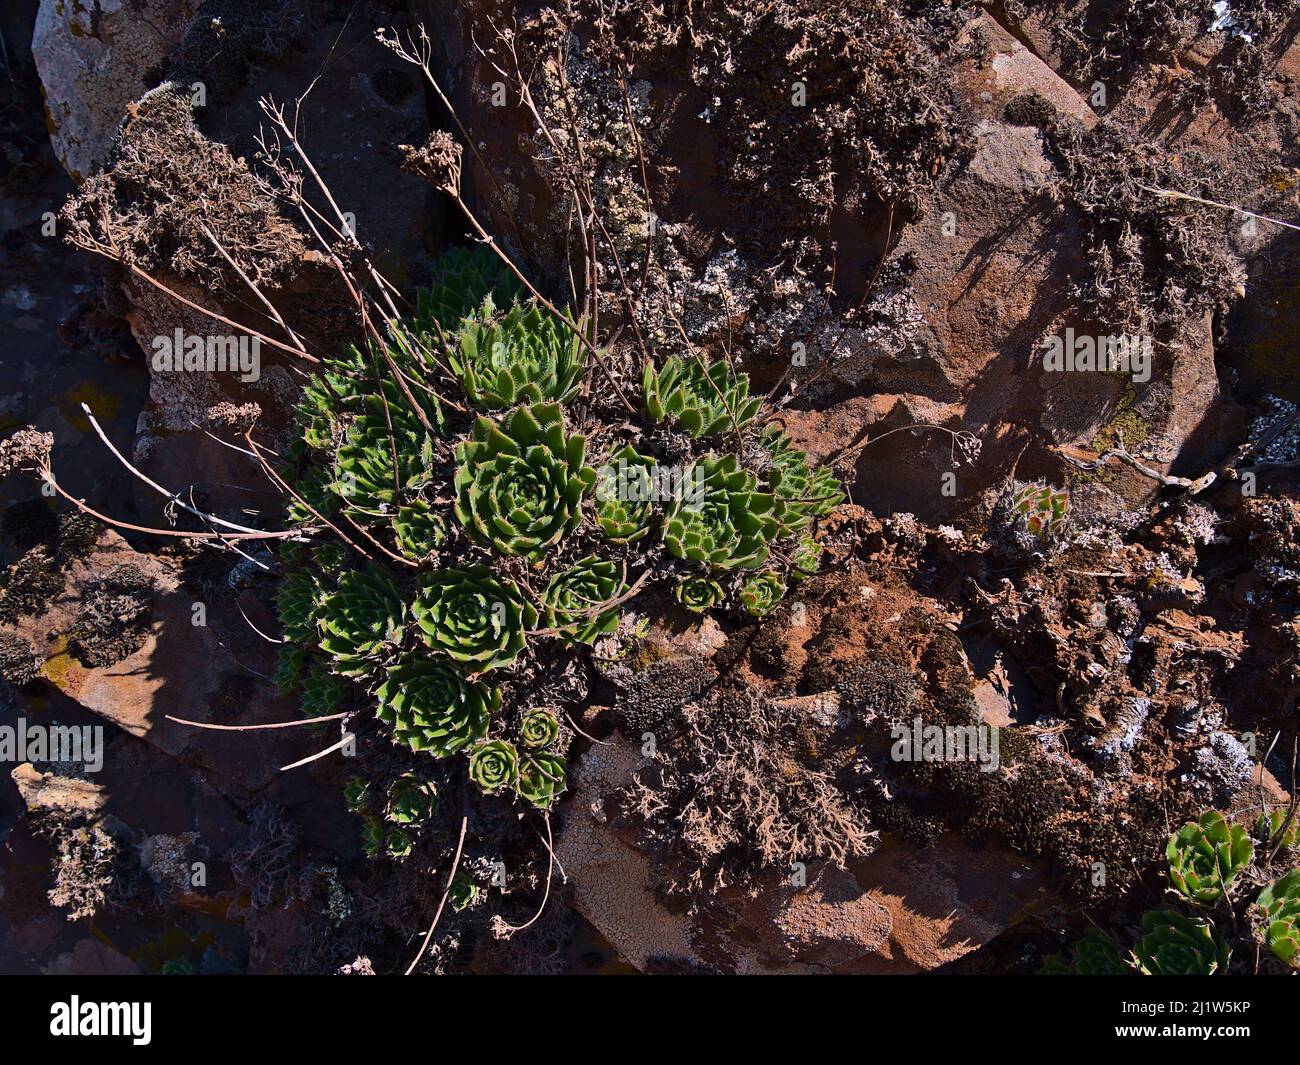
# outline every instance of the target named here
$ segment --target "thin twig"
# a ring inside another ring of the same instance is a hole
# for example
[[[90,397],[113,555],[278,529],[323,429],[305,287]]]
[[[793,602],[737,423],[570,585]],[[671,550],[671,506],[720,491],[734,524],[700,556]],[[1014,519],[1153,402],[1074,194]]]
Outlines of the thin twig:
[[[462,819],[457,847],[454,858],[443,893],[433,919],[425,935],[420,948],[404,975],[409,976],[414,971],[427,949],[445,907],[460,861],[467,829],[468,816],[464,815]]]

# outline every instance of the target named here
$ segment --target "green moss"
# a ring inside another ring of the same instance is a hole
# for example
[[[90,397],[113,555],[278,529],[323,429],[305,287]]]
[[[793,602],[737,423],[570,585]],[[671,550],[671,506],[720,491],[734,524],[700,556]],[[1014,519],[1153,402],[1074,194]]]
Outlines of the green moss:
[[[1089,442],[1088,449],[1100,454],[1122,443],[1130,451],[1149,437],[1151,430],[1150,423],[1136,410],[1137,396],[1133,385],[1128,383],[1113,415],[1108,423],[1099,430]],[[1112,485],[1117,477],[1116,470],[1110,466],[1104,466],[1096,470],[1085,471],[1075,470],[1072,476],[1074,485],[1097,484]]]

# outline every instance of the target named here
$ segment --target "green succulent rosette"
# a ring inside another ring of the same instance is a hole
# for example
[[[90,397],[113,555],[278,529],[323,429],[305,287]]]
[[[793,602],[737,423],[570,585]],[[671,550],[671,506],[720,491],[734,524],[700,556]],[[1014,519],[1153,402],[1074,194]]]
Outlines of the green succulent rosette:
[[[492,794],[513,786],[518,776],[519,762],[518,754],[513,744],[504,740],[494,740],[479,744],[470,754],[468,773],[470,779],[486,793]]]
[[[402,555],[413,560],[424,559],[444,544],[447,532],[446,519],[425,499],[417,498],[400,506],[392,521],[396,544]]]
[[[739,594],[740,602],[747,612],[756,617],[763,617],[772,612],[779,603],[785,592],[785,587],[779,575],[770,570],[762,570],[749,578],[742,584]]]
[[[772,495],[758,491],[755,475],[740,467],[735,455],[707,457],[693,466],[680,493],[670,501],[666,514],[663,534],[665,546],[676,557],[719,569],[757,569],[768,559],[768,542],[776,536],[779,526],[773,514],[775,503]]]
[[[1072,959],[1068,962],[1057,954],[1046,959],[1039,975],[1133,975],[1135,971],[1121,953],[1120,949],[1113,939],[1096,928],[1091,928],[1072,947]]]
[[[549,746],[558,736],[560,727],[558,718],[549,710],[535,708],[526,712],[521,719],[519,730],[520,741],[525,747],[537,749]]]
[[[454,334],[465,317],[476,312],[491,314],[494,310],[510,308],[524,291],[521,283],[493,250],[483,243],[469,248],[457,246],[450,248],[438,258],[433,286],[417,291],[415,315],[408,327],[432,344],[440,341],[439,330]]]
[[[427,752],[436,757],[446,757],[468,747],[486,735],[492,715],[500,709],[501,697],[498,689],[466,680],[453,665],[445,661],[413,656],[401,660],[389,668],[376,693],[378,702],[377,717],[392,728],[395,740],[418,752]]]
[[[1169,838],[1166,850],[1171,885],[1184,897],[1201,904],[1214,904],[1230,892],[1238,876],[1249,867],[1254,855],[1254,846],[1245,830],[1239,826],[1230,824],[1216,811],[1207,811],[1197,821],[1187,823]]]
[[[463,873],[458,872],[453,878],[449,892],[449,900],[455,912],[462,912],[473,904],[479,896],[479,889],[470,877]]]
[[[1046,540],[1057,534],[1064,528],[1069,508],[1069,496],[1066,490],[1053,488],[1041,482],[1018,484],[1013,491],[1011,501],[1011,510],[1028,533],[1042,540]]]
[[[822,554],[824,550],[821,544],[808,537],[803,537],[791,554],[791,566],[789,576],[790,582],[799,582],[815,575],[819,571]]]
[[[1099,930],[1094,928],[1085,933],[1075,945],[1074,950],[1073,968],[1077,975],[1132,975],[1133,971],[1114,940]]]
[[[352,421],[335,455],[331,488],[350,508],[368,516],[381,516],[390,513],[398,497],[398,483],[405,490],[411,490],[427,482],[433,465],[434,441],[418,422],[412,423],[394,416],[397,407],[390,405],[387,416],[379,399],[367,400],[367,410]],[[394,473],[394,455],[397,463],[398,477]]]
[[[415,835],[407,825],[393,825],[387,829],[385,837],[385,848],[389,856],[399,860],[408,857],[414,848]]]
[[[1187,917],[1173,910],[1148,911],[1140,921],[1144,933],[1134,950],[1134,962],[1142,975],[1221,975],[1226,972],[1230,955],[1229,948],[1207,921]]]
[[[1293,870],[1266,886],[1256,900],[1256,906],[1264,920],[1263,933],[1266,944],[1277,957],[1292,968],[1300,968],[1300,869]]]
[[[548,810],[566,787],[566,762],[552,753],[542,752],[525,757],[519,770],[516,789],[519,796],[538,809]]]
[[[1288,822],[1289,810],[1282,808],[1259,814],[1253,827],[1253,833],[1257,841],[1263,846],[1278,845],[1282,848],[1294,848],[1300,840],[1300,815]]]
[[[333,490],[333,478],[331,470],[316,461],[308,464],[300,477],[295,478],[286,474],[287,483],[292,483],[296,496],[291,495],[285,502],[287,520],[294,525],[305,525],[319,522],[318,516],[329,519],[339,511],[341,501]]]
[[[386,837],[386,829],[382,820],[374,816],[367,816],[362,819],[362,846],[366,855],[371,858],[376,858],[385,851]]]
[[[698,438],[744,428],[754,419],[762,403],[761,397],[749,397],[749,375],[734,373],[725,361],[716,362],[706,368],[694,357],[685,360],[673,355],[657,370],[648,363],[643,372],[643,386],[646,410],[654,421],[660,422],[672,417],[691,436]]]
[[[319,647],[334,660],[336,671],[349,676],[359,676],[374,666],[393,649],[403,636],[406,608],[400,592],[393,581],[375,569],[368,568],[347,573],[340,577],[337,589],[320,597],[318,610]]]
[[[551,548],[579,524],[583,497],[595,481],[595,470],[584,465],[585,439],[580,435],[566,435],[560,406],[553,404],[532,404],[516,408],[499,423],[481,416],[473,427],[471,439],[456,445],[458,465],[454,483],[456,493],[455,514],[471,539],[496,548],[500,553],[540,562]]]
[[[308,717],[321,717],[335,712],[342,703],[347,690],[343,681],[323,662],[316,662],[303,674],[301,700],[302,710]]]
[[[433,783],[416,774],[408,772],[397,778],[390,787],[385,817],[392,823],[417,827],[432,818],[437,802],[437,790]]]
[[[584,367],[584,350],[576,323],[561,320],[540,308],[534,300],[515,305],[499,316],[472,315],[466,318],[459,328],[456,344],[448,355],[448,362],[470,401],[481,409],[496,410],[509,408],[519,403],[564,402],[576,394]]]
[[[725,592],[720,583],[704,575],[690,575],[680,579],[673,588],[674,599],[687,610],[696,613],[702,613],[719,605],[725,597]]]
[[[774,425],[764,430],[761,443],[771,460],[763,479],[776,501],[775,515],[779,525],[779,537],[791,536],[806,528],[813,518],[826,515],[845,500],[844,492],[838,480],[830,469],[823,467],[815,471],[810,468],[806,454],[795,447],[785,431]]]
[[[312,558],[316,566],[321,570],[330,574],[335,574],[343,571],[347,563],[348,557],[348,549],[342,544],[335,542],[325,542],[315,546],[312,551]]]
[[[317,599],[320,589],[315,577],[307,570],[296,570],[286,574],[281,581],[276,593],[276,601],[284,639],[292,643],[302,643],[314,640],[316,633],[316,621]]]
[[[365,778],[354,776],[348,779],[344,787],[344,794],[345,804],[352,813],[360,813],[364,809],[369,795],[370,783]]]
[[[277,663],[273,679],[278,691],[284,695],[298,689],[307,658],[307,652],[303,646],[287,642],[280,645],[277,655]]]
[[[535,627],[538,619],[537,611],[521,594],[514,582],[499,582],[484,565],[433,571],[425,578],[412,608],[423,642],[432,649],[476,672],[509,667],[524,649],[527,631]]]
[[[541,597],[547,625],[567,641],[574,643],[591,644],[601,635],[615,631],[619,622],[619,607],[599,608],[623,595],[628,589],[622,564],[588,556],[558,574],[549,582]]]
[[[634,542],[649,533],[653,523],[656,461],[640,454],[628,444],[610,455],[598,473],[595,496],[595,517],[597,525],[608,538],[617,542]]]

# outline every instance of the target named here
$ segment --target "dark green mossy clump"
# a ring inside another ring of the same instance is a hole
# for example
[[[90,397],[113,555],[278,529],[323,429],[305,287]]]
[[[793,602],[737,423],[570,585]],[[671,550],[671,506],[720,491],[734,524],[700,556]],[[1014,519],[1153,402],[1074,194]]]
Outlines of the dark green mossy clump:
[[[74,559],[86,557],[95,547],[103,530],[97,519],[80,511],[68,511],[58,515],[57,538],[57,552],[62,559]]]
[[[38,675],[42,660],[27,640],[13,633],[0,632],[0,677],[16,688],[32,682]]]
[[[1150,0],[1139,4],[1126,0],[1090,0],[1072,18],[1052,21],[1051,34],[1063,60],[1063,73],[1073,81],[1087,84],[1097,79],[1119,87],[1149,62],[1171,65],[1200,39],[1205,38],[1215,16],[1211,4],[1202,0]],[[1285,27],[1295,8],[1291,0],[1233,0],[1228,13],[1231,20],[1216,33],[1222,45],[1212,61],[1202,70],[1185,73],[1178,97],[1186,108],[1202,107],[1212,99],[1228,114],[1239,120],[1263,117],[1274,100],[1268,84],[1273,59],[1268,42]],[[1012,18],[1024,18],[1028,5],[1015,0],[1004,5]]]
[[[1087,130],[1075,120],[1061,120],[1046,130],[1047,145],[1063,176],[1053,187],[1053,196],[1076,209],[1083,223],[1081,258],[1087,273],[1074,285],[1073,295],[1079,311],[1110,334],[1149,335],[1161,344],[1177,340],[1188,325],[1210,312],[1223,311],[1234,296],[1240,270],[1229,245],[1228,229],[1220,216],[1183,201],[1152,193],[1150,189],[1172,189],[1186,194],[1213,197],[1220,192],[1218,167],[1193,149],[1174,157],[1150,145],[1140,131],[1106,122]]]
[[[143,645],[147,634],[152,602],[152,581],[135,566],[124,563],[91,584],[84,597],[82,609],[70,635],[70,650],[88,667],[95,668],[115,663],[135,652]]]
[[[620,693],[614,708],[614,718],[621,732],[636,742],[646,731],[661,735],[677,726],[684,704],[698,698],[718,680],[718,671],[715,665],[702,656],[673,655],[660,659],[651,658],[643,654],[628,665],[619,664],[607,673],[619,683]]]
[[[592,59],[604,68],[677,85],[686,71],[686,107],[674,106],[660,118],[671,132],[663,150],[671,156],[673,139],[696,146],[701,108],[711,129],[704,141],[715,153],[719,191],[745,222],[734,234],[742,255],[754,260],[830,266],[829,232],[835,215],[845,211],[883,224],[886,204],[891,205],[895,227],[916,217],[923,194],[943,171],[970,150],[969,117],[951,78],[964,19],[952,5],[941,2],[904,3],[893,0],[797,0],[773,6],[716,2],[694,5],[689,15],[631,0],[580,0],[576,4],[548,6],[527,33],[538,54],[551,54],[574,27]]]
[[[1045,128],[1056,120],[1057,109],[1048,99],[1036,91],[1030,90],[1020,93],[1008,102],[1004,109],[1004,116],[1008,122],[1017,125]]]
[[[56,561],[45,546],[38,546],[31,549],[11,567],[5,578],[3,593],[0,593],[0,622],[12,623],[20,616],[40,614],[48,607],[50,601],[62,593],[65,583]]]

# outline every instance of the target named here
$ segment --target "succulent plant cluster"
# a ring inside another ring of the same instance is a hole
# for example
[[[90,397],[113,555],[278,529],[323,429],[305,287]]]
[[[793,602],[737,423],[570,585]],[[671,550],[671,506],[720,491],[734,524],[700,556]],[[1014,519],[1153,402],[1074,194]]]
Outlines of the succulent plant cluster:
[[[1040,972],[1046,975],[1221,975],[1227,973],[1232,954],[1231,934],[1241,925],[1251,925],[1256,939],[1289,968],[1300,969],[1300,868],[1270,881],[1271,860],[1261,865],[1261,854],[1286,854],[1296,845],[1295,820],[1288,810],[1279,809],[1260,815],[1250,831],[1230,821],[1217,811],[1207,811],[1171,835],[1166,846],[1170,892],[1193,910],[1189,913],[1171,906],[1143,914],[1138,937],[1127,957],[1112,937],[1094,927],[1074,944],[1071,957],[1049,956]],[[1248,921],[1241,921],[1242,912],[1250,915]]]
[[[574,734],[536,679],[548,664],[635,636],[639,621],[625,625],[633,599],[646,594],[694,612],[722,609],[760,617],[773,611],[791,585],[817,572],[821,553],[814,524],[843,501],[843,490],[829,469],[817,469],[780,426],[762,423],[762,401],[730,362],[672,355],[643,370],[642,408],[633,419],[615,406],[588,356],[596,350],[586,322],[560,314],[526,294],[492,248],[448,251],[408,319],[393,319],[369,344],[332,359],[304,390],[298,411],[301,433],[284,467],[291,519],[314,530],[310,545],[289,544],[277,600],[285,641],[276,680],[300,694],[309,714],[369,706],[408,767],[388,783],[356,779],[348,788],[349,806],[363,817],[363,843],[370,854],[402,858],[437,814],[436,798],[450,765],[484,795],[509,797],[541,810],[550,809],[566,788],[566,749]]]
[[[1064,527],[1069,509],[1069,496],[1067,491],[1055,488],[1040,482],[1015,485],[1010,505],[1012,511],[1027,534],[1042,541],[1057,535]]]

